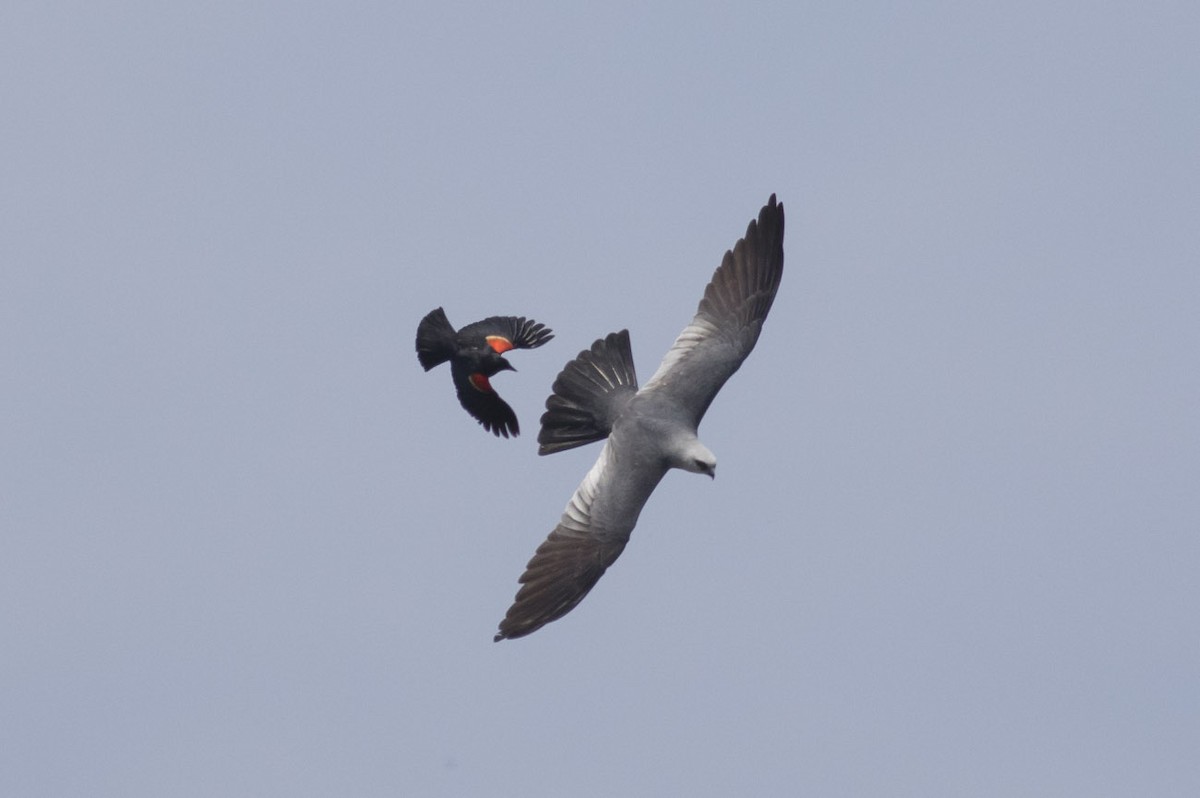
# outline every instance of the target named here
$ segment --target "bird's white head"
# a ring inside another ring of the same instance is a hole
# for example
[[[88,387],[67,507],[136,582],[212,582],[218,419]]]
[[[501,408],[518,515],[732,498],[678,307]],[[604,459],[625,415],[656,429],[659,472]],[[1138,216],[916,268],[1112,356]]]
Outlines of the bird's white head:
[[[693,435],[672,453],[671,466],[691,472],[705,474],[714,479],[717,463],[715,455],[695,437]]]

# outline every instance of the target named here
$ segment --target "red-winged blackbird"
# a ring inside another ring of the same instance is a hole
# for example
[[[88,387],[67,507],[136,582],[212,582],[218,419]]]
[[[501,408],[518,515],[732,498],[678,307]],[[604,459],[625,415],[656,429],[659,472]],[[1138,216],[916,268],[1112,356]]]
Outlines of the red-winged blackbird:
[[[519,435],[518,421],[511,407],[496,394],[488,379],[501,370],[516,370],[501,354],[510,350],[537,348],[553,338],[552,331],[544,325],[522,317],[494,316],[468,325],[456,332],[440,306],[428,314],[419,323],[416,339],[416,349],[420,363],[426,371],[445,361],[450,361],[452,376],[460,403],[485,429],[505,438]]]

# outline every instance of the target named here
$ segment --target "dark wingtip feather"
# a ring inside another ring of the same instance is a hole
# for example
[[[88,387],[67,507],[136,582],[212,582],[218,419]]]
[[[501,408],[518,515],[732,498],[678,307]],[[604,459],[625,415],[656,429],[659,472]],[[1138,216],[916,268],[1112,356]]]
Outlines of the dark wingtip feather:
[[[624,550],[626,543],[622,541],[603,542],[594,538],[581,538],[578,534],[567,532],[561,525],[553,530],[529,561],[519,581],[521,585],[493,640],[514,639],[526,636],[571,612],[589,593]]]
[[[543,324],[524,317],[517,317],[515,325],[517,333],[513,343],[519,348],[537,348],[554,338],[553,331]]]
[[[749,222],[745,236],[726,252],[706,289],[697,311],[717,320],[732,315],[743,325],[754,319],[765,319],[773,302],[781,280],[783,268],[784,206],[776,201],[776,195],[772,194],[767,204],[763,206],[757,218]]]

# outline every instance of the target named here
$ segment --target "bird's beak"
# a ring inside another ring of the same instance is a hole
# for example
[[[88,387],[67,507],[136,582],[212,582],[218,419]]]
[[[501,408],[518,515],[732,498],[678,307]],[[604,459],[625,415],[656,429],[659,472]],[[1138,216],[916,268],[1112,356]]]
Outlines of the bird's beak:
[[[506,360],[503,361],[504,365],[504,370],[510,370],[514,372],[518,370],[510,363]]]

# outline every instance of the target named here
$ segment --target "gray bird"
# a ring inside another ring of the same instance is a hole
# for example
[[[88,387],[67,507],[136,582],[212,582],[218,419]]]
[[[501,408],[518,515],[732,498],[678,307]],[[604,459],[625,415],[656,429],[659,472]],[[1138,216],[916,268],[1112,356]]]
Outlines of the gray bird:
[[[519,580],[521,586],[494,639],[524,637],[573,610],[624,550],[645,502],[671,467],[715,477],[716,457],[697,437],[697,427],[718,391],[752,351],[779,287],[783,269],[784,208],[773,194],[732,250],[726,252],[705,291],[696,315],[680,334],[647,385],[638,390],[627,329],[607,335],[568,363],[555,380],[541,423],[539,454],[550,454],[606,438],[601,454],[570,500],[556,528],[538,548]]]

